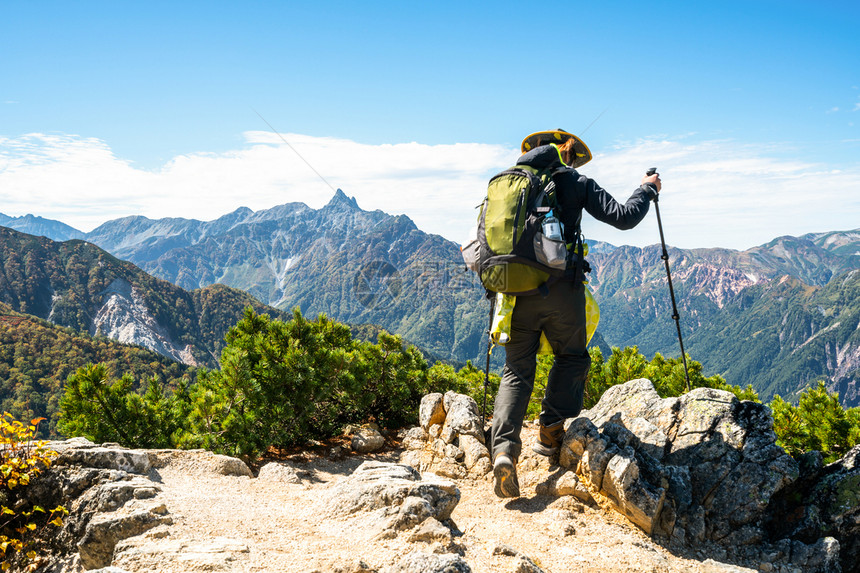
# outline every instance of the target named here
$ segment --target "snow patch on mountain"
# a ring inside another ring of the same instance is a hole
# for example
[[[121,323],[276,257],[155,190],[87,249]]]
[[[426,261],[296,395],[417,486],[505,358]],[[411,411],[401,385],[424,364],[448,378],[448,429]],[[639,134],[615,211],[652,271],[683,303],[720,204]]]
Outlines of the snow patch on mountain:
[[[139,345],[173,359],[192,366],[198,366],[192,355],[190,345],[180,349],[173,341],[163,327],[159,325],[149,312],[141,294],[126,279],[116,278],[101,294],[104,302],[97,312],[90,329],[92,335],[100,334],[122,343]]]

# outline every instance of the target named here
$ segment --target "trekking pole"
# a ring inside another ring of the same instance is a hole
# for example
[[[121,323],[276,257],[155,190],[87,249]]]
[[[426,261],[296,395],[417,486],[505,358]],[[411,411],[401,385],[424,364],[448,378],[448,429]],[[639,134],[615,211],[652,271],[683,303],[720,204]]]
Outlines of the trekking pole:
[[[487,291],[486,295],[490,302],[489,322],[487,332],[487,346],[483,400],[481,412],[482,420],[482,425],[486,420],[486,406],[489,378],[490,361],[492,345],[492,324],[494,313],[496,297],[495,293]]]
[[[665,265],[673,312],[672,318],[675,320],[685,374],[687,392],[691,392],[691,386],[685,352],[682,339],[679,316],[670,271],[668,254],[663,231],[659,208],[659,193],[653,198],[658,223],[658,227],[662,246],[662,259]],[[657,167],[652,167],[645,174],[651,176],[656,173]]]

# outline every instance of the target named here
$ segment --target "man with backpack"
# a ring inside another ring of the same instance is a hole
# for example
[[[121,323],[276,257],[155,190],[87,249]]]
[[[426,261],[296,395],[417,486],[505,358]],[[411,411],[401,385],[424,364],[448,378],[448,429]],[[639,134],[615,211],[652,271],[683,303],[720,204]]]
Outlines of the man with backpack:
[[[521,144],[522,153],[514,170],[526,170],[543,176],[543,191],[554,186],[554,209],[541,211],[544,218],[555,217],[561,222],[563,243],[569,246],[565,270],[544,283],[535,294],[524,296],[518,292],[511,320],[510,339],[506,344],[506,362],[495,402],[492,426],[492,450],[494,461],[494,489],[497,496],[504,498],[520,496],[516,465],[521,449],[520,433],[534,384],[537,354],[543,333],[551,346],[555,359],[549,375],[539,420],[540,424],[539,439],[532,449],[541,455],[550,456],[558,452],[564,433],[564,420],[578,416],[582,408],[585,382],[590,365],[590,357],[586,348],[585,274],[589,269],[582,257],[580,222],[583,210],[598,220],[623,230],[635,227],[647,214],[650,200],[655,199],[662,186],[658,174],[646,175],[625,204],[619,203],[593,180],[575,171],[591,159],[591,152],[577,136],[559,129],[529,135]],[[513,235],[517,234],[516,216]]]

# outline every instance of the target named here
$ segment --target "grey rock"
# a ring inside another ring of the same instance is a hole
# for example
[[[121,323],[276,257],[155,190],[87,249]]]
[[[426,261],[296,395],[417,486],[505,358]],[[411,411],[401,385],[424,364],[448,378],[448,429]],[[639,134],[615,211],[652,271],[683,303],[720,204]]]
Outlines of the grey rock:
[[[429,517],[422,522],[408,538],[409,542],[439,542],[446,546],[452,542],[453,538],[451,530],[435,518]]]
[[[594,505],[594,500],[589,491],[580,480],[576,472],[569,470],[553,475],[545,481],[536,485],[536,493],[544,495],[548,495],[556,497],[571,496],[588,505]]]
[[[463,451],[458,447],[453,444],[447,444],[444,453],[445,457],[455,461],[462,461],[465,455]]]
[[[459,439],[459,447],[464,453],[463,461],[467,469],[471,470],[481,459],[489,459],[490,455],[486,446],[479,440],[473,436],[468,435],[461,435]]]
[[[771,416],[767,407],[753,402],[742,402],[729,392],[706,388],[698,388],[678,398],[660,399],[649,381],[641,379],[609,388],[597,404],[569,423],[559,457],[559,465],[574,470],[590,491],[601,492],[596,501],[620,512],[645,531],[685,545],[715,542],[726,551],[739,554],[767,547],[770,539],[776,539],[763,529],[765,518],[779,495],[798,479],[798,464],[777,445]],[[820,556],[827,548],[809,549]],[[560,489],[547,483],[548,492]]]
[[[182,564],[182,571],[247,571],[250,566],[250,549],[245,541],[222,537],[214,537],[202,539],[185,539],[168,536],[152,536],[148,534],[127,539],[117,544],[114,553],[114,564],[121,567],[126,567],[134,571],[161,571],[161,563]]]
[[[414,496],[409,496],[404,500],[399,509],[397,515],[391,524],[393,529],[403,530],[412,528],[432,517],[435,513],[433,506],[425,498]]]
[[[435,474],[443,477],[447,477],[453,479],[462,479],[467,476],[468,472],[465,466],[449,458],[444,458],[434,463],[430,468]]]
[[[843,458],[823,467],[814,468],[784,490],[772,505],[767,527],[773,537],[782,537],[807,542],[825,536],[824,539],[835,538],[839,540],[841,569],[846,572],[860,571],[860,446],[855,446]],[[832,542],[821,546],[820,549],[832,552]],[[792,563],[795,556],[793,550]]]
[[[601,492],[610,497],[630,520],[650,535],[661,512],[665,496],[665,489],[656,486],[648,481],[640,478],[639,466],[633,449],[628,446],[618,454],[612,457],[607,465]]]
[[[458,436],[463,435],[473,436],[483,443],[484,439],[483,427],[475,400],[469,396],[459,394],[449,391],[444,396],[443,400],[446,416],[441,432],[441,438],[447,443],[453,443]]]
[[[212,467],[215,472],[221,475],[230,476],[249,477],[253,477],[253,474],[245,462],[237,458],[229,456],[217,454],[210,454]]]
[[[502,555],[514,557],[519,556],[520,552],[512,546],[502,543],[500,543],[494,547],[492,555]]]
[[[114,549],[119,541],[138,535],[158,525],[172,523],[172,519],[168,516],[163,516],[161,511],[152,511],[144,509],[125,514],[117,515],[113,513],[96,515],[88,524],[84,536],[77,544],[82,564],[86,570],[109,566],[112,560]]]
[[[146,499],[154,497],[162,489],[158,485],[146,479],[139,478],[127,480],[110,482],[99,485],[90,490],[89,495],[95,498],[89,507],[97,512],[109,512],[114,511],[125,505],[130,499]]]
[[[193,450],[159,449],[147,451],[152,467],[157,469],[172,463],[177,463],[186,467],[190,465],[194,467],[194,471],[205,471],[220,475],[242,477],[253,477],[253,473],[243,460],[233,457],[214,453],[199,449]]]
[[[69,440],[48,442],[47,447],[55,451],[59,454],[54,463],[58,465],[74,465],[93,468],[112,469],[132,473],[145,475],[151,468],[149,457],[146,452],[139,450],[132,450],[113,445],[109,447],[99,446],[83,438],[73,438]]]
[[[513,573],[544,573],[544,570],[541,568],[533,561],[529,558],[523,555],[520,555],[517,562]]]
[[[335,484],[317,504],[321,514],[334,517],[351,515],[359,511],[372,511],[382,508],[399,507],[409,496],[425,499],[432,508],[432,516],[441,521],[449,518],[460,499],[460,493],[455,484],[429,474],[423,479],[414,468],[405,465],[368,461],[357,468],[351,475]]]
[[[466,561],[462,559],[459,555],[451,554],[440,555],[415,551],[405,556],[387,568],[383,569],[381,573],[471,573],[471,569]]]
[[[419,471],[421,470],[421,463],[422,457],[421,452],[414,449],[404,451],[400,456],[399,461],[400,464],[409,466]]]
[[[427,395],[423,396],[419,407],[419,425],[426,433],[432,425],[437,425],[441,426],[444,422],[446,415],[446,411],[443,402],[443,395],[440,393],[432,393]]]
[[[287,464],[275,462],[270,462],[261,467],[258,473],[257,480],[270,481],[292,484],[297,484],[301,483],[301,479],[295,469],[291,466]]]
[[[369,426],[363,426],[353,435],[351,443],[352,449],[359,453],[369,453],[380,450],[385,445],[385,439],[379,431]]]
[[[413,450],[418,449],[423,449],[429,439],[429,435],[423,427],[419,426],[410,429],[402,436],[402,444],[404,448]]]

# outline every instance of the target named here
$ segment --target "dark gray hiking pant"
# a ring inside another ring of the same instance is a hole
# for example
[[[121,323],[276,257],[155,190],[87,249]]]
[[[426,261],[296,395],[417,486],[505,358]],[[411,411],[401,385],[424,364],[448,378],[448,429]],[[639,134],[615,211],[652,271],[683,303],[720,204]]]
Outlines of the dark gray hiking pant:
[[[542,331],[546,334],[555,354],[554,364],[550,371],[540,419],[542,424],[550,425],[578,415],[582,408],[584,387],[590,364],[590,357],[586,348],[585,305],[584,287],[580,284],[576,289],[573,282],[557,282],[551,286],[546,297],[539,295],[518,297],[513,311],[510,340],[506,345],[506,362],[495,402],[492,426],[492,447],[493,459],[501,452],[518,459],[522,448],[520,433],[534,385],[537,353]]]

